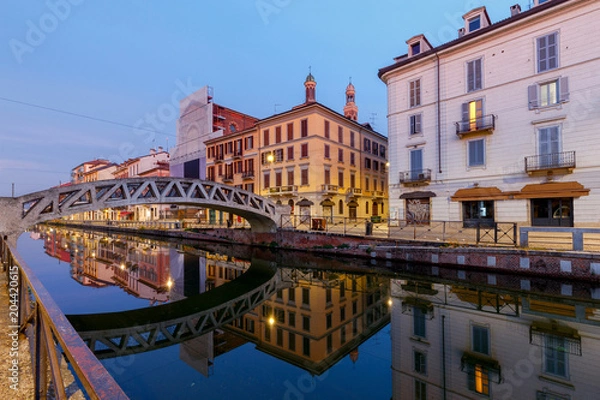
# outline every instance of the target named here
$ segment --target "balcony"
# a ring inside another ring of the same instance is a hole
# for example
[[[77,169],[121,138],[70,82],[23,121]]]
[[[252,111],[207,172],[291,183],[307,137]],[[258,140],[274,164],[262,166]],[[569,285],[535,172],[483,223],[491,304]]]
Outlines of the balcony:
[[[224,155],[222,154],[217,154],[215,157],[215,163],[218,163],[223,162],[224,158]]]
[[[250,171],[246,171],[242,172],[242,179],[246,180],[253,179],[254,179],[255,175],[253,170],[248,170]]]
[[[223,183],[232,183],[234,180],[234,178],[232,174],[227,174],[229,175],[223,175],[222,180]]]
[[[547,154],[525,157],[525,170],[529,175],[562,173],[571,173],[576,166],[576,162],[575,151]]]
[[[480,133],[492,133],[495,128],[495,115],[487,115],[482,117],[465,121],[460,121],[455,123],[456,129],[456,134],[461,138],[471,134]]]
[[[358,197],[362,195],[362,189],[358,188],[348,188],[346,194],[352,196]]]
[[[423,169],[421,170],[413,170],[405,172],[400,172],[400,178],[399,180],[402,185],[410,186],[427,185],[431,180],[431,169]]]
[[[339,186],[335,185],[326,184],[322,185],[322,192],[325,194],[337,194],[339,189]]]
[[[232,155],[233,159],[240,159],[243,155],[243,154],[242,150],[234,150],[233,157]]]
[[[379,199],[383,199],[385,196],[385,192],[383,191],[374,191],[373,194],[374,198]]]
[[[295,185],[288,185],[286,186],[280,186],[270,187],[269,190],[269,194],[272,195],[290,195],[295,196],[297,195],[298,187]]]

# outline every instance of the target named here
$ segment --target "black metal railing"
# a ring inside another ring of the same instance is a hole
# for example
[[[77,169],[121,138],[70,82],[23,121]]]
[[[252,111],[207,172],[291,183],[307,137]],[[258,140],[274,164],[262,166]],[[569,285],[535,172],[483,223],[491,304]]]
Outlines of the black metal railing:
[[[460,136],[470,133],[488,130],[495,130],[495,115],[486,115],[479,118],[471,119],[467,120],[459,121],[455,123],[456,129],[456,134]]]
[[[576,168],[576,160],[575,151],[568,151],[566,152],[546,154],[525,157],[525,170],[527,173],[535,171],[549,170],[551,169]]]
[[[400,172],[400,178],[399,180],[401,184],[412,183],[418,183],[427,182],[431,180],[431,169],[422,169],[420,170],[415,170]]]
[[[19,333],[25,334],[29,339],[36,399],[48,398],[67,399],[67,385],[70,389],[75,384],[84,392],[85,398],[98,399],[128,399],[128,397],[84,342],[38,279],[20,257],[9,248],[7,241],[0,239],[0,257],[15,301],[11,305],[11,314],[17,321]],[[76,383],[69,383],[73,379],[66,379],[68,373],[74,374]],[[60,367],[65,362],[69,365],[68,369]]]

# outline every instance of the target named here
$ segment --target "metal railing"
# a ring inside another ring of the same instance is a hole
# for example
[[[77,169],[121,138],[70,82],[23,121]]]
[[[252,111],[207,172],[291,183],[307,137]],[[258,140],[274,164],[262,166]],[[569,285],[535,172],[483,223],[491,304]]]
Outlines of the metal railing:
[[[18,321],[19,333],[25,333],[29,339],[36,400],[49,398],[64,399],[68,398],[66,380],[71,372],[75,375],[75,382],[88,399],[128,399],[128,397],[79,336],[45,288],[22,259],[10,249],[6,241],[0,238],[0,257],[7,274],[11,293],[16,294],[16,311],[11,310],[11,314]],[[70,391],[75,383],[69,383]],[[67,363],[70,368],[65,368]]]
[[[576,168],[576,162],[575,151],[568,151],[559,153],[545,154],[525,157],[525,170],[527,173],[535,171],[564,168]]]
[[[419,170],[413,170],[404,172],[400,172],[399,182],[402,184],[412,183],[427,182],[431,181],[431,169],[423,169]]]
[[[479,118],[472,119],[461,121],[455,122],[456,130],[456,135],[461,136],[470,133],[496,129],[495,128],[495,115],[486,115]]]

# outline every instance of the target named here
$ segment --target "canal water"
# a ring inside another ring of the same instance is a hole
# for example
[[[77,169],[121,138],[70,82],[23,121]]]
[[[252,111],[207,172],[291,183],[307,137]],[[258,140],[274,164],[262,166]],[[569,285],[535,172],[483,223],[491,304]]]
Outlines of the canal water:
[[[20,238],[17,249],[109,372],[132,399],[471,399],[587,399],[600,397],[600,288],[593,284],[445,268],[437,266],[318,257],[301,253],[193,242],[158,241],[149,238],[42,227]]]

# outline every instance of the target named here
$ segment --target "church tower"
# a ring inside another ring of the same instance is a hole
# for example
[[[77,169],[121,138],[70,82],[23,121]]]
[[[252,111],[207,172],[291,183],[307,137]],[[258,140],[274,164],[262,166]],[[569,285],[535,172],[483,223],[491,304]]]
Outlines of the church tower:
[[[350,81],[346,89],[346,104],[343,110],[345,117],[354,121],[358,121],[358,108],[355,103],[355,89],[353,85]]]
[[[311,103],[316,102],[316,82],[313,75],[312,74],[309,69],[309,73],[307,77],[304,84],[306,89],[306,103]]]

